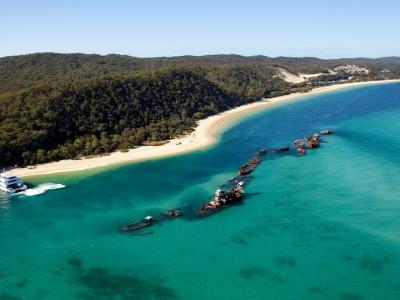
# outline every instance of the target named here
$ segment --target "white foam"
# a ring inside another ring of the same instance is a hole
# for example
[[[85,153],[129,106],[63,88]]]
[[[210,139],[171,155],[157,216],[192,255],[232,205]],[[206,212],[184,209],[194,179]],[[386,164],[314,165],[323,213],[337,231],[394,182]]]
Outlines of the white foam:
[[[23,194],[27,196],[34,196],[42,194],[48,191],[48,190],[61,189],[66,187],[66,186],[62,184],[50,183],[43,183],[45,184],[41,184],[33,188],[27,189]]]

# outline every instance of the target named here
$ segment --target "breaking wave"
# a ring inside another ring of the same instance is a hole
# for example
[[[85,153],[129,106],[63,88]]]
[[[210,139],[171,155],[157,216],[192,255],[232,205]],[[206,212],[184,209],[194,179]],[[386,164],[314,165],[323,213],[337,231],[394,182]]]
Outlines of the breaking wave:
[[[66,187],[66,186],[62,184],[50,183],[45,183],[37,186],[36,187],[27,189],[24,193],[24,195],[29,196],[34,196],[38,195],[43,194],[49,190],[61,189]]]

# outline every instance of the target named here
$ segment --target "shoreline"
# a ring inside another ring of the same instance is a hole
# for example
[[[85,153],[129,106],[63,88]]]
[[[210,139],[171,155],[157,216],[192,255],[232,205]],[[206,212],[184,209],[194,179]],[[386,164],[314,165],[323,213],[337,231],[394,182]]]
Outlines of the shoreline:
[[[37,165],[34,169],[22,168],[11,169],[11,172],[20,177],[25,177],[81,171],[113,165],[117,164],[139,162],[147,160],[169,157],[204,149],[215,144],[218,140],[220,134],[237,120],[246,115],[275,106],[281,103],[289,102],[322,93],[353,87],[380,84],[400,82],[400,79],[389,80],[371,81],[337,84],[315,88],[308,92],[302,93],[294,93],[287,95],[272,98],[268,98],[240,106],[199,121],[197,126],[194,131],[190,134],[181,138],[176,138],[161,146],[142,146],[132,149],[127,152],[113,152],[108,155],[91,158],[86,158],[74,160],[64,160]]]

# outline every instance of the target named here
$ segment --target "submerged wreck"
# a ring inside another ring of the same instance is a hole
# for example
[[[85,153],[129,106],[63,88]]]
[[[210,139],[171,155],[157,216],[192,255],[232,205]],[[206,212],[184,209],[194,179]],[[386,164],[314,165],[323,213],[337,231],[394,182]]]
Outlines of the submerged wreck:
[[[210,215],[210,214],[214,213],[219,210],[228,205],[230,205],[240,201],[243,199],[244,189],[244,182],[241,181],[233,188],[226,192],[219,188],[215,193],[214,197],[208,202],[204,204],[197,210],[196,214],[200,216]]]
[[[325,135],[330,135],[334,133],[334,131],[332,130],[327,129],[320,131],[320,134]]]
[[[290,150],[290,147],[288,146],[283,146],[285,147],[281,147],[273,150],[272,152],[275,153],[282,153]]]
[[[164,212],[163,211],[163,215],[170,217],[178,217],[182,215],[182,211],[177,209],[171,209],[173,210],[168,210]]]
[[[123,232],[130,232],[139,230],[150,226],[154,225],[155,221],[153,217],[151,216],[146,216],[144,219],[137,222],[129,223],[125,225],[120,226],[120,231]]]
[[[316,133],[312,136],[304,138],[307,144],[307,148],[309,149],[313,149],[318,147],[320,143],[320,135]]]
[[[300,139],[298,139],[293,142],[295,143],[293,143],[296,149],[297,153],[297,155],[300,155],[298,156],[305,154],[306,150],[306,148],[304,142]]]
[[[299,139],[295,140],[294,143],[293,143],[297,151],[297,155],[302,155],[306,153],[306,150],[310,149],[314,149],[320,146],[321,138],[320,134],[321,135],[326,135],[333,134],[332,130],[325,129],[327,130],[323,130],[319,133],[315,133],[311,136],[306,136],[303,140]]]
[[[239,168],[238,176],[229,179],[228,183],[222,186],[227,186],[233,183],[237,183],[237,185],[226,192],[219,188],[215,193],[214,197],[208,202],[204,204],[196,211],[196,215],[201,216],[206,216],[214,213],[231,204],[233,204],[242,200],[244,196],[244,185],[249,183],[252,179],[248,175],[253,172],[262,161],[260,157],[268,152],[266,149],[262,149],[257,152],[256,156],[251,159]],[[323,135],[332,134],[334,131],[326,129],[303,139],[298,139],[294,141],[294,146],[297,151],[297,155],[301,155],[305,154],[307,149],[314,149],[318,147],[321,141],[320,134]],[[274,153],[282,153],[290,150],[290,146],[285,146],[271,151]]]
[[[264,148],[262,150],[261,148],[258,152],[257,150],[257,155],[264,155],[268,153],[268,150]]]
[[[238,173],[240,176],[244,176],[250,174],[261,162],[261,160],[259,156],[256,156],[250,160],[240,167]]]
[[[199,208],[196,210],[195,215],[200,216],[207,216],[215,213],[226,207],[242,201],[244,197],[244,189],[245,185],[249,184],[253,177],[248,175],[253,172],[262,161],[261,156],[262,156],[268,153],[267,149],[261,149],[256,152],[256,155],[239,168],[238,175],[231,178],[217,190],[211,200],[205,203]],[[185,207],[178,209],[173,209],[162,212],[156,219],[151,216],[147,216],[142,220],[124,225],[120,227],[120,231],[127,232],[137,231],[139,236],[153,233],[151,232],[141,231],[142,229],[163,221],[171,220],[181,216]],[[321,141],[321,135],[329,135],[335,132],[332,130],[326,129],[302,139],[298,139],[293,142],[297,155],[304,155],[307,150],[318,148]],[[290,146],[286,146],[272,150],[273,153],[282,153],[290,150]]]

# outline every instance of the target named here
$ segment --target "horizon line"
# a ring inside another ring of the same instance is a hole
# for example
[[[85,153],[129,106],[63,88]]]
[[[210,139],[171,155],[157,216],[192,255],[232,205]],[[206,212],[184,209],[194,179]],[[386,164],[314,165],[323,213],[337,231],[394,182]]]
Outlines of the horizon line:
[[[344,57],[338,57],[324,58],[316,56],[287,56],[283,55],[275,56],[270,56],[263,54],[258,54],[248,55],[233,53],[225,53],[203,54],[199,55],[191,54],[174,55],[168,56],[164,55],[160,56],[135,56],[130,54],[112,53],[103,54],[90,52],[63,52],[46,51],[42,52],[34,52],[18,54],[0,56],[0,59],[5,58],[21,56],[25,56],[41,54],[52,54],[71,55],[75,54],[88,55],[93,55],[105,57],[106,56],[127,56],[132,58],[143,59],[171,58],[186,57],[198,57],[221,56],[238,56],[247,58],[262,57],[271,59],[286,58],[311,58],[323,60],[330,60],[353,59],[374,59],[372,60],[387,58],[400,58],[400,55],[390,55],[374,57],[362,56],[350,57],[352,56]]]

